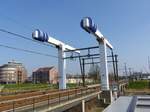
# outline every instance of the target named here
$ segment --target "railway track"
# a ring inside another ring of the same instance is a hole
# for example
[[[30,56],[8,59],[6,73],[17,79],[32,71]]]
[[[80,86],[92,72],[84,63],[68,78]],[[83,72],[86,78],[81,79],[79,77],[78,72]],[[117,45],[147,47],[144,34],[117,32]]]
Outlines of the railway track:
[[[0,96],[0,103],[2,101],[6,101],[10,100],[23,98],[35,96],[40,95],[48,94],[49,93],[61,91],[65,91],[65,90],[51,89],[52,90],[48,90],[36,91],[32,92],[30,91],[31,92],[27,92],[23,93],[25,92],[13,95],[10,95]],[[94,84],[96,85],[89,85],[86,87],[97,87],[101,86],[98,84]],[[81,88],[80,86],[79,88]],[[72,89],[74,89],[73,87]]]
[[[14,95],[0,96],[0,102],[3,101],[11,100],[16,99],[28,97],[34,96],[41,95],[49,93],[58,91],[58,89],[54,89],[52,90],[38,91],[34,92],[30,92],[19,94]]]
[[[94,86],[90,87],[86,87],[67,90],[60,90],[62,91],[57,90],[53,90],[42,93],[44,92],[42,92],[27,94],[18,95],[5,97],[4,96],[3,100],[0,101],[0,112],[5,111],[13,111],[18,108],[31,105],[34,109],[35,104],[46,101],[49,104],[51,104],[53,100],[54,102],[56,99],[56,102],[54,103],[60,103],[61,99],[64,98],[68,100],[72,98],[72,96],[76,97],[80,97],[82,95],[91,93],[97,91],[99,91],[100,87],[98,86],[93,87]],[[57,99],[59,100],[57,102],[56,98]]]

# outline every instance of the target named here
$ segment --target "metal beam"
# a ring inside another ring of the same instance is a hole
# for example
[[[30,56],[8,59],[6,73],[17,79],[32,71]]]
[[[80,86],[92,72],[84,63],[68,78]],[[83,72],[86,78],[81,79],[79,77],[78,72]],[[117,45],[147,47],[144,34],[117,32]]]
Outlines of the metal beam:
[[[114,57],[113,50],[111,52],[112,56],[112,60],[113,66],[114,76],[116,82],[116,69]]]
[[[99,64],[101,62],[92,62],[90,63],[84,63],[87,64]],[[112,61],[106,61],[109,63],[114,62]]]
[[[99,48],[99,46],[92,46],[92,47],[80,48],[79,48],[72,50],[66,50],[63,52],[70,52],[77,51],[86,50]]]
[[[82,59],[82,64],[83,68],[82,66],[83,70],[82,79],[83,83],[82,81],[84,87],[85,85],[85,61],[86,60]]]
[[[32,33],[32,38],[39,41],[44,42],[46,42],[50,44],[55,45],[58,50],[58,66],[59,82],[59,89],[66,89],[66,59],[65,61],[66,53],[63,51],[68,50],[74,50],[74,52],[79,53],[81,52],[76,50],[75,49],[75,48],[68,45],[50,36],[46,33],[41,31],[38,29],[36,30]]]
[[[64,51],[67,50],[75,50],[75,48],[64,43],[58,40],[53,37],[49,36],[47,33],[40,31],[42,30],[36,29],[38,30],[35,30],[32,34],[33,39],[43,42],[47,42],[51,44],[56,46],[57,48],[63,46],[64,47]],[[73,52],[81,53],[80,52],[76,50],[76,51]]]
[[[95,25],[93,21],[90,17],[86,17],[82,19],[81,22],[81,27],[86,31],[89,33],[93,34],[100,43],[101,41],[105,42],[107,46],[111,49],[113,49],[113,46],[109,43],[107,39],[105,38],[104,37],[100,31],[98,29],[96,23]]]
[[[82,19],[81,22],[81,27],[86,31],[89,33],[93,34],[96,38],[97,42],[98,40],[100,55],[99,53],[100,59],[100,70],[101,80],[102,90],[106,91],[110,89],[109,86],[108,73],[107,58],[107,47],[109,47],[112,51],[113,47],[110,43],[109,43],[107,39],[105,38],[104,37],[98,29],[97,26],[90,17],[86,17]]]
[[[116,65],[115,63],[116,67],[116,70],[117,82],[119,81],[118,70],[118,55],[115,55],[115,61]]]
[[[99,54],[89,54],[91,55],[86,55],[74,56],[65,57],[64,59],[70,59],[77,58],[81,57],[79,58],[87,57],[87,58],[83,58],[87,60],[89,58],[90,60],[92,57],[92,56],[99,56]],[[106,56],[109,57],[113,57],[110,55]],[[93,57],[94,59],[95,57]],[[99,58],[97,57],[95,58]]]
[[[88,58],[84,58],[84,60],[96,59],[99,59],[99,57],[86,57]]]
[[[85,65],[90,64],[99,64],[101,62],[94,62],[90,63],[85,63]]]
[[[92,54],[88,55],[83,55],[77,56],[65,57],[64,59],[77,58],[81,57],[79,58],[85,57],[98,56],[100,54]]]

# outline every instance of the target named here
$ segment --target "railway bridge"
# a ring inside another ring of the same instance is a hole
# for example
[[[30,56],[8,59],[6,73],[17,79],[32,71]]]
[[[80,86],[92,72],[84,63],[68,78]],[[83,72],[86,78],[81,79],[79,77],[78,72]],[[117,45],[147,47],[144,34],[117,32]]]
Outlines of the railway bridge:
[[[97,85],[93,85],[85,87],[75,88],[71,89],[59,90],[52,90],[39,92],[35,92],[31,93],[21,94],[10,96],[1,96],[0,99],[0,111],[3,112],[53,112],[53,111],[57,112],[64,111],[78,105],[81,105],[82,109],[82,112],[85,112],[85,103],[95,98],[104,100],[102,96],[101,98],[102,92],[100,88],[100,86],[99,84]],[[119,87],[123,88],[124,84],[120,84]],[[111,99],[105,99],[108,101]],[[110,102],[106,102],[104,103],[108,103]],[[110,98],[109,96],[108,98]]]

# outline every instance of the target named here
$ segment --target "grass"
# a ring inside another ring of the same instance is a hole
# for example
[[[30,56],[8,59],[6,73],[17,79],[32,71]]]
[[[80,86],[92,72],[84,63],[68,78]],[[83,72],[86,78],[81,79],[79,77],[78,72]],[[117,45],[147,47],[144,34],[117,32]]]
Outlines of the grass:
[[[36,91],[47,90],[54,89],[58,89],[58,85],[57,84],[53,84],[41,83],[37,84],[29,83],[25,83],[21,84],[0,84],[0,88],[2,86],[4,86],[1,92],[4,94],[7,93],[5,94],[9,93],[8,94],[10,93],[11,94],[23,92]],[[67,84],[67,88],[75,88],[83,86],[82,85],[81,83],[81,85],[69,83]]]
[[[14,92],[25,91],[29,91],[40,90],[53,88],[57,88],[57,86],[56,85],[42,84],[38,84],[26,83],[24,84],[3,84],[4,87],[2,91],[5,92]]]
[[[36,84],[29,83],[25,83],[23,84],[1,84],[0,86],[4,86],[4,89],[3,87],[2,92],[6,93],[4,92],[10,93],[14,92],[27,91],[34,91],[39,90],[54,89],[58,89],[58,85],[56,84],[45,84],[47,83],[43,84],[44,83]],[[76,84],[67,84],[67,88],[74,88],[79,86]]]
[[[77,84],[73,83],[68,83],[67,86],[67,88],[74,88],[79,87]]]
[[[149,81],[147,80],[138,80],[140,81],[129,82],[128,89],[148,89],[150,85],[149,86]]]

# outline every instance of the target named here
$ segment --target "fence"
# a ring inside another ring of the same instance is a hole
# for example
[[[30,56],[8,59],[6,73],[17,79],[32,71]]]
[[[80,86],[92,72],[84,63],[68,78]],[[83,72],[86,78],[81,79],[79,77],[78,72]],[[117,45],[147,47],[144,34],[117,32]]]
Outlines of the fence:
[[[100,90],[100,87],[98,86],[96,87],[90,87],[78,88],[69,90],[69,89],[64,90],[50,93],[42,95],[26,97],[24,98],[20,98],[15,100],[1,101],[0,104],[0,111],[12,111],[14,112],[19,110],[30,109],[34,110],[39,107],[42,106],[51,106],[65,102],[76,98],[84,96],[89,94]]]

